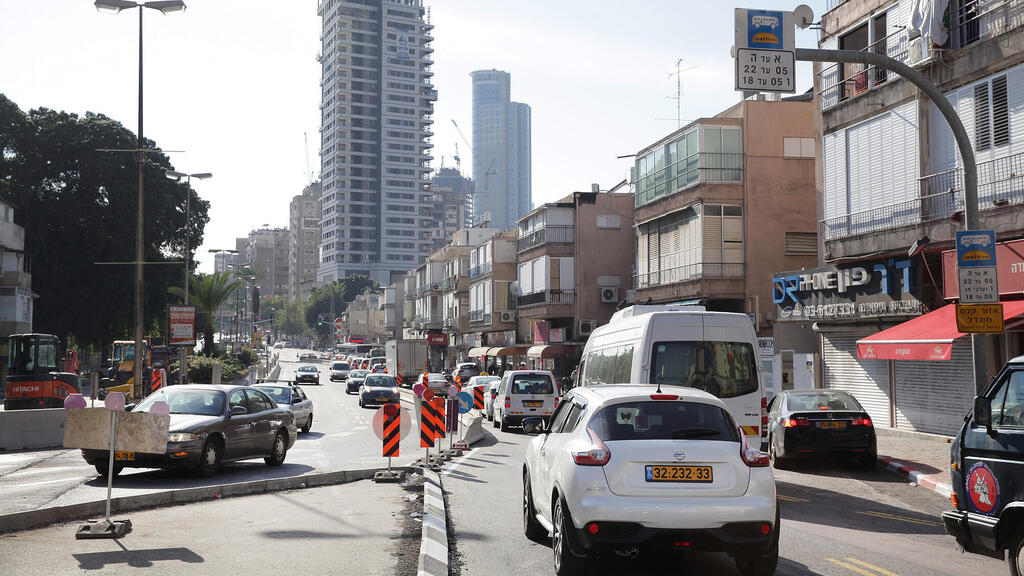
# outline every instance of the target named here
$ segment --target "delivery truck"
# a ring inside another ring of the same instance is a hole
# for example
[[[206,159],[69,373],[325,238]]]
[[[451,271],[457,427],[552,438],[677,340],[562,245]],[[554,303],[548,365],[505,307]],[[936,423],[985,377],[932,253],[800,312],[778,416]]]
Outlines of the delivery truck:
[[[424,366],[427,360],[428,349],[427,340],[388,340],[385,345],[386,368],[388,373],[396,376],[404,387],[410,387],[415,383],[418,376],[424,372]]]

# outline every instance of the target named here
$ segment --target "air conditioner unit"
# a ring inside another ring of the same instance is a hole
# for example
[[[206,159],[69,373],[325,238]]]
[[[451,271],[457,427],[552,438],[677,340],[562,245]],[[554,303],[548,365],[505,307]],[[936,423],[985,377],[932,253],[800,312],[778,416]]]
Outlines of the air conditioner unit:
[[[510,323],[515,321],[515,312],[511,310],[499,311],[499,321],[503,323]]]
[[[580,336],[589,336],[597,326],[597,322],[594,320],[581,320],[579,323],[579,332],[578,330]]]
[[[619,301],[618,294],[618,287],[601,287],[600,290],[600,297],[602,303],[616,303]]]

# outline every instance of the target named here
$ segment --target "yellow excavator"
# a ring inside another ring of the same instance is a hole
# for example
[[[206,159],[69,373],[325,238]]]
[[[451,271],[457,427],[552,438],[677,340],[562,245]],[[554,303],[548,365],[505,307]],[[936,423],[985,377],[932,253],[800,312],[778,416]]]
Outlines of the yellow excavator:
[[[113,342],[112,353],[105,377],[101,378],[99,395],[101,398],[114,391],[122,392],[126,398],[133,399],[147,395],[149,391],[144,387],[140,396],[135,395],[134,376],[135,342],[128,340],[118,340]],[[143,341],[143,381],[147,383],[152,382],[151,350],[148,341]]]

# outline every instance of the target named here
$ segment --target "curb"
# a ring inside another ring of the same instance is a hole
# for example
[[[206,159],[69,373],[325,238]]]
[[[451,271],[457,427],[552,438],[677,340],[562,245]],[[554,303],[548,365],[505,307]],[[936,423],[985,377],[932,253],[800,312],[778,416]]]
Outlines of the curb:
[[[928,475],[915,470],[899,461],[885,456],[880,455],[877,460],[884,465],[888,470],[915,483],[919,486],[929,490],[948,500],[952,491],[952,487],[948,484],[944,482],[939,482],[935,480]]]
[[[423,523],[421,545],[418,564],[417,576],[448,576],[448,537],[446,516],[447,516],[440,477],[436,472],[424,468],[422,472],[424,479],[424,492]]]
[[[118,514],[128,511],[183,504],[222,498],[341,484],[372,478],[379,468],[337,471],[282,478],[278,478],[196,488],[187,488],[111,499],[111,515]],[[0,534],[82,519],[104,516],[106,500],[48,508],[4,515],[0,515]],[[409,471],[413,468],[396,466],[392,469]]]

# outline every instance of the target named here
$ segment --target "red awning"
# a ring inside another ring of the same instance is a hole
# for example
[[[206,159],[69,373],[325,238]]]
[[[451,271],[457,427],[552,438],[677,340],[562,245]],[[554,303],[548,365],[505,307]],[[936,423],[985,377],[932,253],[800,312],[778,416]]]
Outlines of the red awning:
[[[861,359],[912,360],[950,360],[954,340],[967,335],[956,330],[955,305],[949,304],[938,309],[857,341],[857,355]],[[1004,322],[1024,314],[1024,301],[1003,301]]]

